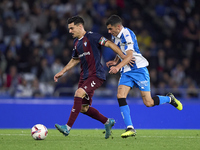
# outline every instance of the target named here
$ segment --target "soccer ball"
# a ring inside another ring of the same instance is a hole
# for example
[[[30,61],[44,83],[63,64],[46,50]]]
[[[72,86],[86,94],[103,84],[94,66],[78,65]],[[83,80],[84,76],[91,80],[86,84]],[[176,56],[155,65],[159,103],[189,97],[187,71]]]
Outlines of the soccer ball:
[[[31,137],[32,135],[33,139],[38,140],[43,140],[47,137],[48,133],[48,131],[46,127],[44,125],[40,124],[37,124],[33,126],[31,130]]]

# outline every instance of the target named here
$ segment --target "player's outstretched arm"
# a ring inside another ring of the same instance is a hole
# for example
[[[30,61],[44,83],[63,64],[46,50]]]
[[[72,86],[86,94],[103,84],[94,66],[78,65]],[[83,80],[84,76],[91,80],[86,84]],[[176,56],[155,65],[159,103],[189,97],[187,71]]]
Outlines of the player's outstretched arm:
[[[126,65],[132,60],[133,56],[132,50],[128,50],[127,53],[126,57],[116,66],[112,66],[110,69],[109,73],[114,74],[116,74],[122,67]]]
[[[62,77],[65,72],[66,72],[78,64],[80,61],[79,59],[74,59],[72,58],[64,68],[54,76],[54,81],[57,82],[58,80],[58,78]]]

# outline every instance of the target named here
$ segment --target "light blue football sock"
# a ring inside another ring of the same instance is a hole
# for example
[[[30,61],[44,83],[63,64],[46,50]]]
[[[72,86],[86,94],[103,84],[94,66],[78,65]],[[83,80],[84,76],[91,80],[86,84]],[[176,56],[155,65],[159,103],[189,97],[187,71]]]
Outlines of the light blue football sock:
[[[156,95],[159,97],[160,103],[159,105],[167,103],[170,103],[170,97],[166,96],[162,96]]]
[[[130,114],[130,109],[128,105],[124,105],[126,106],[120,106],[121,115],[122,115],[124,121],[126,126],[133,126]]]

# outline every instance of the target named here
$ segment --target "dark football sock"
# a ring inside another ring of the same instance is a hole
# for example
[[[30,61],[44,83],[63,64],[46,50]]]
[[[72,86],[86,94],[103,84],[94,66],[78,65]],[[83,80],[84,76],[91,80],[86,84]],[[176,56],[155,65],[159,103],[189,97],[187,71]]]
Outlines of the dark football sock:
[[[103,115],[96,109],[92,107],[89,107],[88,111],[86,113],[82,113],[84,114],[91,117],[92,118],[97,120],[103,123],[104,125],[108,119],[108,118]]]
[[[151,98],[154,100],[154,105],[153,106],[159,105],[160,104],[160,100],[158,96],[155,96]]]
[[[78,97],[74,97],[74,104],[71,111],[70,116],[68,120],[67,125],[70,127],[72,127],[75,121],[78,116],[81,109],[82,103],[82,98]]]

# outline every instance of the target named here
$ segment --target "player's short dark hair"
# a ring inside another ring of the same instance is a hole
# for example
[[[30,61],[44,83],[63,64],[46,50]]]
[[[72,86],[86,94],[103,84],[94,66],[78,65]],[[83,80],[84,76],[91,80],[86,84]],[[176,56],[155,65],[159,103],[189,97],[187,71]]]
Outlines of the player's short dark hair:
[[[122,19],[117,15],[113,15],[111,16],[110,16],[106,22],[106,26],[108,26],[110,24],[112,26],[118,24],[122,24]]]
[[[70,18],[67,20],[68,25],[69,24],[74,23],[74,25],[80,24],[84,25],[84,21],[82,17],[78,16],[74,16]]]

